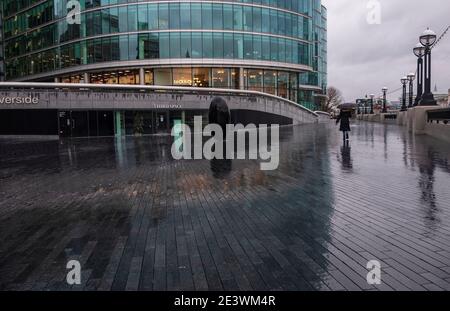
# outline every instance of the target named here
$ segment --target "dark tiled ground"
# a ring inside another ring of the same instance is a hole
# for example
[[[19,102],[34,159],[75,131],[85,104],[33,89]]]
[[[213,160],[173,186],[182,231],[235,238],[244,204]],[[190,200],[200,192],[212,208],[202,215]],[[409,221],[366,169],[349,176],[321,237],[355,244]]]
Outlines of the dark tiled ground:
[[[280,169],[272,172],[261,172],[256,161],[211,162],[207,161],[174,161],[170,159],[170,142],[168,137],[129,138],[117,141],[113,138],[83,139],[61,143],[53,141],[0,141],[0,289],[33,290],[70,289],[65,283],[66,264],[69,259],[79,259],[83,267],[82,284],[71,289],[128,290],[267,290],[450,290],[450,146],[428,137],[411,137],[395,126],[356,124],[353,128],[350,148],[343,148],[335,126],[317,125],[284,129]],[[366,281],[366,262],[377,258],[382,264],[382,286],[369,286]]]

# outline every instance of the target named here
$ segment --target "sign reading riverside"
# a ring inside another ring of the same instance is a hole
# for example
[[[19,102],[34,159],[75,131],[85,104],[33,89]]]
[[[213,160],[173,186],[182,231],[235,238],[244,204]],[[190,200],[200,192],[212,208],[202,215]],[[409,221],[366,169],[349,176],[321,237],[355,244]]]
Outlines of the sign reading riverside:
[[[39,103],[39,99],[36,97],[26,96],[28,97],[23,97],[17,96],[19,97],[11,97],[7,96],[9,97],[0,97],[0,104],[13,105],[18,105],[22,104],[31,105],[37,104]]]

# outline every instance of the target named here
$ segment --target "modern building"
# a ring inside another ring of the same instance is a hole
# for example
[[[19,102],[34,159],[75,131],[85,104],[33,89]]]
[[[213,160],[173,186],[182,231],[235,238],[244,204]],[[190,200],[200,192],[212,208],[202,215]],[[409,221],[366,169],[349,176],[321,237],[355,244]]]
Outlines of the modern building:
[[[277,96],[301,105],[311,110],[316,110],[315,98],[325,95],[327,84],[327,12],[320,0],[221,0],[206,1],[86,0],[73,1],[65,0],[3,0],[0,22],[3,31],[4,67],[6,81],[23,81],[139,85],[208,87],[257,91]],[[79,6],[73,3],[79,3],[80,14],[73,14]]]

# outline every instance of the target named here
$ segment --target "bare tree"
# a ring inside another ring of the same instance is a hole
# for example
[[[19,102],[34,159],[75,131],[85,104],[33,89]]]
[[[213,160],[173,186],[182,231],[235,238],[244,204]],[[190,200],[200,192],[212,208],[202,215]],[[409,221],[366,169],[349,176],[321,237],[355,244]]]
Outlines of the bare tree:
[[[342,104],[343,100],[341,91],[334,87],[330,86],[327,90],[327,98],[323,105],[322,110],[326,112],[330,112]]]

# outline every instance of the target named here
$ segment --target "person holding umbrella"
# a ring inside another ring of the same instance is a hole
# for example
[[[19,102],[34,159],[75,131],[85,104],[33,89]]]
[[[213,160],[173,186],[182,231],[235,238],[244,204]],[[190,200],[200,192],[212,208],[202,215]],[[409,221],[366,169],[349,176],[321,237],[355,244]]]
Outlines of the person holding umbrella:
[[[340,113],[338,117],[337,116],[336,124],[340,123],[340,131],[343,132],[343,137],[344,143],[349,140],[349,136],[348,132],[351,131],[350,126],[350,119],[352,116],[352,107],[344,104],[339,107],[340,109]]]

